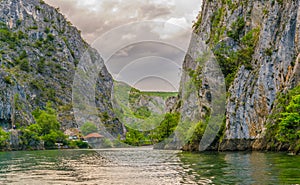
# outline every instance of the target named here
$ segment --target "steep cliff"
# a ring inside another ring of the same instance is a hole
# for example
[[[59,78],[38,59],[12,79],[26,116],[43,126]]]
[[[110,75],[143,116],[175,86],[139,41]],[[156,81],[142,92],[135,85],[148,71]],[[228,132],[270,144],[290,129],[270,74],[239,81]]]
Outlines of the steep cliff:
[[[58,10],[47,5],[41,0],[2,0],[0,4],[0,113],[0,126],[9,129],[14,125],[25,126],[34,123],[32,111],[38,108],[43,109],[49,100],[53,104],[58,111],[59,120],[63,129],[82,126],[75,122],[72,101],[72,87],[74,75],[82,56],[88,57],[94,63],[99,64],[98,69],[98,73],[94,100],[99,112],[99,115],[104,124],[108,126],[108,131],[115,135],[122,134],[123,131],[122,126],[112,111],[111,98],[111,92],[113,84],[112,78],[105,67],[102,59],[96,50],[92,49],[80,36],[80,31],[73,27]]]
[[[276,102],[278,95],[287,93],[287,89],[292,89],[299,84],[300,64],[299,66],[300,53],[300,36],[300,13],[299,0],[286,0],[256,1],[250,0],[246,1],[240,0],[227,1],[223,0],[204,0],[200,14],[197,21],[194,26],[195,34],[191,40],[201,40],[207,44],[213,52],[216,59],[224,75],[226,84],[227,92],[226,111],[224,127],[218,149],[225,150],[265,149],[267,144],[266,140],[267,124],[275,124],[269,119],[269,115],[276,111]],[[211,105],[208,98],[200,93],[211,89],[205,84],[205,80],[200,81],[198,93],[185,98],[182,95],[185,91],[184,84],[196,74],[196,78],[203,78],[201,73],[197,68],[197,61],[191,57],[197,53],[201,48],[191,44],[188,54],[184,62],[184,67],[185,71],[194,71],[183,75],[181,85],[181,99],[189,103],[184,103],[180,111],[184,113],[191,109],[196,106],[198,111],[211,109]]]

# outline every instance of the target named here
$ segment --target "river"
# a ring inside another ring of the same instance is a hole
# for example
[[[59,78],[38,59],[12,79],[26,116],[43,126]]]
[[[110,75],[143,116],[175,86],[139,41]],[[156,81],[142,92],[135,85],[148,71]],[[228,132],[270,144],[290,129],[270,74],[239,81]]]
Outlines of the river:
[[[87,184],[110,185],[165,185],[188,184],[240,184],[244,185],[251,184],[300,184],[300,156],[290,156],[284,153],[239,152],[217,152],[191,153],[179,151],[152,150],[151,148],[131,148],[129,149],[78,150],[27,151],[7,152],[0,152],[0,184],[40,185],[49,184]]]

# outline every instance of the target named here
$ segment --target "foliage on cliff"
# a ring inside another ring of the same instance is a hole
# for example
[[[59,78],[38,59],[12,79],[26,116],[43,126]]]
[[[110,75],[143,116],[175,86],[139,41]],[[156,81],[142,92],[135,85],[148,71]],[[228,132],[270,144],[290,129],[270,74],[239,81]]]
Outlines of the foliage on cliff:
[[[267,129],[267,138],[269,141],[272,149],[278,150],[282,147],[288,146],[290,147],[285,149],[296,152],[300,152],[300,84],[294,88],[290,90],[286,93],[279,93],[276,104],[276,108],[270,117],[270,122]],[[281,144],[276,146],[275,144],[279,143]]]

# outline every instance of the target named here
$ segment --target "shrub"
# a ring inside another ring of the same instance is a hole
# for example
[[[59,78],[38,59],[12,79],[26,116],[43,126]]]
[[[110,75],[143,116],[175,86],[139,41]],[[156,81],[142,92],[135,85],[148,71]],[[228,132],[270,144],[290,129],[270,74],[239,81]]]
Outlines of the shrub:
[[[51,148],[55,146],[55,143],[60,143],[67,144],[67,139],[66,141],[67,136],[65,135],[64,134],[62,131],[58,130],[51,130],[50,133],[43,136],[42,137],[43,141],[44,140],[45,147],[47,148]]]
[[[29,72],[30,70],[29,61],[27,59],[23,59],[20,64],[20,69],[24,71]]]
[[[286,93],[278,94],[275,104],[276,106],[273,112],[270,116],[270,121],[267,125],[267,138],[270,143],[271,141],[273,145],[277,142],[289,143],[294,150],[296,152],[300,150],[300,84]]]
[[[21,137],[20,135],[21,144],[27,146],[35,146],[39,145],[41,141],[41,137],[39,135],[40,130],[38,129],[37,128],[37,127],[40,128],[37,124],[33,124],[25,128],[21,128]]]
[[[298,139],[300,139],[300,93],[296,95],[292,96],[292,98],[288,105],[285,109],[285,111],[281,113],[281,117],[280,119],[278,131],[276,137],[277,137],[279,141],[286,142],[292,142]]]
[[[8,75],[4,77],[4,82],[8,84],[14,84],[13,80],[10,78],[12,77]]]
[[[130,145],[139,146],[143,143],[145,137],[144,137],[143,133],[137,130],[132,129],[128,128],[127,129],[126,138],[124,142]]]
[[[53,35],[49,33],[47,36],[47,40],[49,41],[53,41],[55,39],[54,35]]]
[[[5,132],[0,126],[0,148],[6,147],[8,144],[9,137],[9,133]]]
[[[231,30],[229,31],[228,31],[227,35],[237,41],[239,40],[239,36],[243,33],[243,30],[246,24],[245,20],[244,22],[244,17],[238,17],[237,21],[233,22],[231,26]]]
[[[82,128],[80,128],[83,135],[87,135],[91,133],[97,132],[98,130],[97,126],[94,124],[90,122],[86,122],[85,124],[80,127]]]
[[[87,142],[84,142],[80,140],[75,140],[77,141],[70,141],[69,146],[72,148],[89,148],[89,146]]]
[[[149,107],[143,106],[142,107],[138,107],[134,112],[134,114],[137,118],[144,119],[149,118],[147,117],[151,116],[151,111],[147,108]]]
[[[156,129],[154,129],[150,135],[151,138],[154,143],[157,143],[162,141],[168,137],[173,133],[179,122],[180,118],[180,114],[178,113],[166,113],[164,120],[161,123]]]
[[[51,107],[51,103],[48,102],[46,106],[45,110],[36,109],[33,113],[32,113],[35,119],[37,126],[34,126],[32,129],[38,132],[41,137],[44,141],[45,143],[45,147],[48,148],[54,147],[56,142],[67,144],[67,139],[66,141],[67,136],[60,130],[60,124],[57,119],[56,111]]]
[[[45,60],[43,57],[37,64],[37,71],[42,74],[45,72]]]

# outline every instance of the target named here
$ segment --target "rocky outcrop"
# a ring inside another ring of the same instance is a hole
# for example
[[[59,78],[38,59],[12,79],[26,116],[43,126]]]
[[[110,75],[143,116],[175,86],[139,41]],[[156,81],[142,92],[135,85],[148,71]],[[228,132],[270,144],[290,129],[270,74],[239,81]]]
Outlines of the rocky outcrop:
[[[98,107],[99,115],[102,121],[109,126],[109,131],[115,135],[122,134],[123,129],[121,124],[113,113],[110,96],[112,88],[113,82],[112,78],[105,67],[102,59],[96,50],[92,49],[80,36],[80,31],[73,27],[69,21],[56,9],[49,6],[42,1],[38,0],[2,0],[0,4],[0,80],[0,126],[11,128],[12,125],[17,124],[21,126],[26,126],[34,122],[31,112],[39,107],[43,109],[48,101],[52,102],[53,106],[58,110],[59,118],[63,129],[82,126],[75,121],[72,103],[72,87],[75,71],[83,55],[87,56],[95,63],[99,64],[98,68],[99,72],[97,78],[95,97],[95,102]]]
[[[294,1],[290,0],[286,1],[242,1],[238,0],[230,1],[204,0],[198,21],[195,23],[194,30],[195,34],[191,41],[199,39],[204,41],[213,51],[226,79],[227,92],[226,113],[224,135],[218,149],[225,150],[261,149],[265,147],[261,143],[265,135],[268,117],[272,112],[275,106],[274,105],[278,93],[283,92],[299,84],[299,78],[300,70],[299,66],[300,46],[299,34],[300,20],[300,9],[299,5],[300,1]],[[201,97],[195,93],[195,97],[191,97],[186,100],[192,105],[201,106],[196,110],[203,110],[202,107],[210,107],[205,96]],[[197,71],[197,61],[186,56],[184,63],[185,68]],[[181,92],[185,90],[183,86],[188,80],[189,74],[185,74],[182,78]],[[197,52],[191,43],[191,45],[189,57]],[[205,89],[203,80],[199,87],[200,91]],[[188,109],[183,106],[181,110]]]

